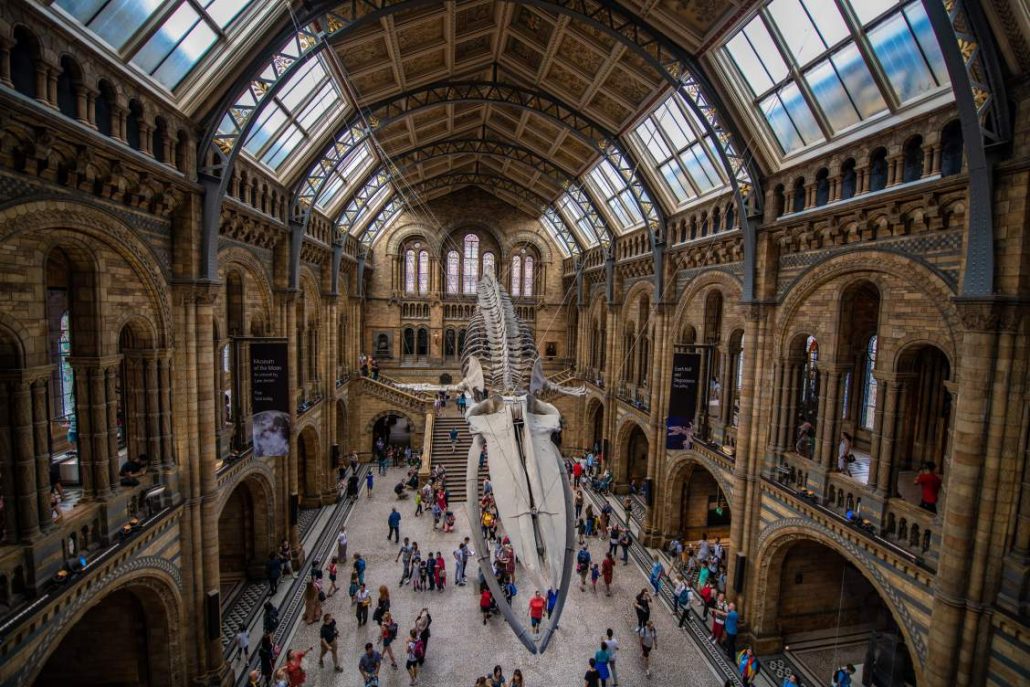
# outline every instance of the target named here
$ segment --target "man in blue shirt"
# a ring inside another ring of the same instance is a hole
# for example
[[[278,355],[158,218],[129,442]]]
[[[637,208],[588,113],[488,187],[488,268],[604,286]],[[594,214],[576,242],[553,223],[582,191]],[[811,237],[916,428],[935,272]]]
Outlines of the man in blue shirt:
[[[377,677],[382,661],[382,657],[379,652],[375,651],[372,643],[366,643],[365,648],[365,652],[361,657],[359,661],[359,670],[366,684],[374,677]]]
[[[401,515],[397,512],[395,508],[391,508],[391,512],[388,518],[389,531],[387,539],[399,542],[399,526],[401,519]]]
[[[727,608],[727,613],[725,617],[724,630],[726,637],[725,645],[727,653],[731,660],[735,659],[736,651],[735,653],[736,641],[738,632],[739,616],[734,603],[730,603]]]

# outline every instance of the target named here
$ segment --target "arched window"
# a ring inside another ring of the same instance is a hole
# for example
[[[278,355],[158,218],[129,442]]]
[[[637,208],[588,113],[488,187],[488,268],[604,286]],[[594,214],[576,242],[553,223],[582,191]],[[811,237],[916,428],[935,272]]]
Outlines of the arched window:
[[[483,254],[482,265],[482,271],[483,275],[491,274],[492,276],[495,272],[495,255],[491,252],[486,252]]]
[[[94,100],[94,109],[95,123],[98,131],[105,136],[111,136],[113,128],[112,123],[112,107],[115,97],[113,89],[107,81],[101,81],[98,86],[98,92]]]
[[[521,256],[517,255],[512,258],[511,279],[511,295],[516,297],[521,295],[522,272],[522,260]]]
[[[778,184],[774,189],[773,205],[774,215],[778,217],[783,215],[786,209],[785,196],[785,190],[783,184]]]
[[[444,338],[445,344],[444,356],[448,358],[454,357],[456,354],[456,340],[455,331],[452,329],[446,329]]]
[[[23,27],[17,27],[14,32],[15,43],[9,54],[9,65],[11,73],[11,79],[15,89],[22,94],[31,98],[37,97],[37,79],[35,67],[36,57],[39,50],[38,43],[34,36]]]
[[[860,424],[863,429],[872,429],[876,409],[877,381],[873,374],[876,363],[878,337],[874,334],[869,340],[866,347],[863,374],[862,399],[861,403]]]
[[[465,236],[463,244],[464,248],[463,273],[463,293],[468,294],[475,294],[477,285],[479,278],[479,238],[473,234],[469,234]]]
[[[948,176],[958,174],[962,171],[963,153],[963,139],[961,127],[959,120],[953,120],[944,127],[941,134],[941,153],[940,170],[941,176]]]
[[[791,212],[799,212],[805,209],[805,197],[806,193],[805,184],[805,180],[802,176],[795,180],[793,187],[792,199]]]
[[[816,192],[815,203],[818,208],[827,204],[829,200],[830,183],[829,182],[829,171],[825,168],[821,168],[816,175]]]
[[[916,135],[907,141],[904,148],[903,157],[903,182],[909,182],[916,181],[922,177],[924,164],[923,141],[922,136]]]
[[[414,249],[408,249],[405,253],[405,293],[411,294],[415,293],[416,283],[416,273],[417,269],[416,260],[416,255]]]
[[[428,330],[425,328],[419,328],[417,332],[417,345],[416,354],[421,357],[427,356],[428,352]]]
[[[446,294],[458,294],[460,291],[460,256],[458,252],[453,250],[448,252],[447,256],[446,271]]]
[[[80,80],[80,73],[77,66],[69,56],[65,55],[61,57],[60,64],[61,70],[58,76],[57,85],[58,109],[63,115],[75,119],[78,115],[77,85]]]
[[[75,422],[74,373],[69,360],[72,348],[71,339],[70,312],[66,309],[61,316],[59,332],[57,343],[57,349],[59,364],[59,393],[61,414],[70,422]]]
[[[886,157],[887,153],[884,148],[879,148],[873,152],[870,161],[869,184],[869,191],[878,191],[886,188],[887,178],[887,162]]]
[[[856,186],[856,180],[855,163],[854,159],[849,158],[843,163],[841,173],[841,200],[851,199],[855,194]]]
[[[465,347],[466,335],[467,330],[463,329],[458,331],[458,355],[462,355],[461,354]]]
[[[419,252],[418,261],[418,290],[421,295],[428,295],[429,287],[429,256],[428,251],[424,250]]]
[[[819,382],[818,368],[819,346],[815,337],[808,336],[805,343],[804,356],[804,361],[798,407],[799,422],[809,422],[815,424],[818,402]]]
[[[522,290],[524,296],[529,297],[534,296],[534,261],[532,256],[526,256],[523,269],[523,286]]]
[[[143,117],[142,108],[138,101],[132,100],[129,104],[129,110],[126,119],[126,140],[129,146],[136,150],[141,150],[141,136],[140,123]]]
[[[167,121],[158,116],[155,121],[155,126],[152,137],[152,152],[156,160],[163,163],[167,161],[165,151],[168,139]]]
[[[403,342],[402,347],[402,355],[407,356],[414,355],[415,347],[415,336],[414,329],[410,328],[404,328],[402,339]]]

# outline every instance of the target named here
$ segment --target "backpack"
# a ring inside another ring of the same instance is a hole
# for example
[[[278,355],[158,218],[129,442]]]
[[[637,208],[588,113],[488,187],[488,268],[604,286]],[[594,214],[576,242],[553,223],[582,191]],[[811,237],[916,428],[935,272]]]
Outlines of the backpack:
[[[398,630],[398,623],[392,622],[388,627],[388,633],[391,640],[396,638]]]
[[[414,653],[416,659],[421,660],[425,657],[424,656],[425,646],[423,641],[420,639],[415,642]]]

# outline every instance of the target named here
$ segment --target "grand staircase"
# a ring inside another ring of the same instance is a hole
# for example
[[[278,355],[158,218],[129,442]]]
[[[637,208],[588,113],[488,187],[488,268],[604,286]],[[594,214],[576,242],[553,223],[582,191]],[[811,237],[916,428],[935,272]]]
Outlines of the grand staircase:
[[[443,465],[446,469],[446,487],[450,494],[450,502],[462,502],[467,500],[466,477],[468,452],[473,440],[465,419],[457,414],[452,405],[447,410],[447,414],[443,416],[437,415],[434,420],[432,442],[431,465]],[[450,432],[452,428],[458,429],[458,436],[454,451],[451,453]],[[478,484],[480,489],[484,479],[488,476],[488,470],[484,467],[479,470]]]

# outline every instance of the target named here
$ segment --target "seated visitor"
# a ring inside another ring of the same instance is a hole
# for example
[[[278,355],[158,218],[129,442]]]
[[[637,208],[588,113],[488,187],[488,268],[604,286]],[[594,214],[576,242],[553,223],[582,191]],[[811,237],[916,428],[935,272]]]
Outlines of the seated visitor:
[[[137,460],[129,459],[122,465],[119,473],[121,486],[138,486],[140,483],[139,478],[145,474],[146,470],[146,455],[141,455]]]

